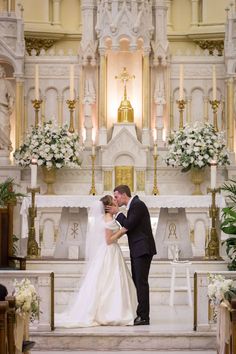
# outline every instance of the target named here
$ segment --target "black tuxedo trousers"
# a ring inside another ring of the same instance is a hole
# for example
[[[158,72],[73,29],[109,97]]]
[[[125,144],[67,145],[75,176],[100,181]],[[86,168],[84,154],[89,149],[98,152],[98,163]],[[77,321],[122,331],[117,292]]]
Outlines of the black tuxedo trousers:
[[[153,255],[156,254],[155,242],[153,237],[149,212],[144,202],[142,202],[136,195],[132,200],[126,217],[123,213],[118,214],[116,218],[118,222],[128,230],[127,233],[130,252],[132,277],[136,287],[138,300],[137,315],[146,320],[149,320],[149,313],[150,309],[149,300],[149,291],[148,276]]]

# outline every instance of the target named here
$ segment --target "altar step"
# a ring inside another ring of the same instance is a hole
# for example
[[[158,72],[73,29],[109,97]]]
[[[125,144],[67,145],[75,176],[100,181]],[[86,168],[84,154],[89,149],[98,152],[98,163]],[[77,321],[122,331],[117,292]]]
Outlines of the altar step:
[[[79,286],[85,263],[84,261],[52,260],[46,259],[48,260],[33,260],[27,261],[27,270],[49,270],[55,273],[55,311],[60,312],[64,310],[69,301],[71,295]],[[169,305],[170,290],[171,270],[170,261],[154,260],[151,266],[149,279],[150,289],[150,302],[152,310],[156,317],[156,306],[161,305]],[[193,290],[193,275],[196,270],[214,271],[219,270],[226,270],[227,268],[225,261],[216,261],[206,262],[193,260],[190,268],[192,292]],[[175,293],[175,298],[174,303],[177,305],[188,305],[188,298],[186,290],[177,289]],[[181,267],[182,269],[178,270],[176,277],[176,286],[186,286],[185,269]],[[126,260],[128,267],[130,267],[130,261]]]
[[[93,351],[97,352],[102,351],[118,351],[122,353],[122,351],[133,351],[139,353],[141,349],[144,352],[151,351],[168,353],[170,351],[188,352],[203,350],[206,354],[209,350],[214,351],[216,347],[216,337],[215,333],[203,332],[169,332],[157,331],[155,326],[139,326],[139,328],[133,327],[104,327],[80,330],[57,330],[53,332],[39,333],[32,333],[30,338],[36,342],[35,350],[49,352],[58,350],[77,351]]]
[[[69,274],[70,273],[81,274],[83,271],[85,263],[83,260],[70,260],[64,259],[42,258],[27,260],[27,270],[50,270],[56,274],[59,273]],[[210,261],[206,261],[199,259],[195,259],[191,260],[190,272],[193,273],[197,270],[202,271],[207,270],[211,271],[218,270],[227,270],[227,264],[224,260]],[[151,264],[150,275],[154,273],[154,274],[159,273],[159,274],[166,273],[171,273],[171,264],[170,260],[158,260],[155,256]],[[127,257],[126,262],[129,268],[130,266],[130,261]]]

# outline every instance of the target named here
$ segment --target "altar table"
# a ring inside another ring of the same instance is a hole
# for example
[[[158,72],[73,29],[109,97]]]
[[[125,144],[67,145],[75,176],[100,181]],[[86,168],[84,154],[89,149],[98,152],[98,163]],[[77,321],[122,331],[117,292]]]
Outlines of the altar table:
[[[211,204],[211,194],[199,196],[183,195],[139,196],[145,203],[149,209],[152,217],[155,217],[158,222],[154,234],[157,245],[158,253],[159,257],[164,258],[168,256],[168,247],[163,248],[165,244],[178,244],[183,248],[181,257],[192,257],[191,244],[189,238],[186,240],[186,234],[189,235],[189,229],[185,209],[200,210],[204,209],[206,215]],[[54,218],[53,225],[57,224],[57,238],[59,232],[65,243],[66,235],[61,235],[68,231],[68,222],[67,218],[72,215],[71,228],[77,217],[76,210],[80,210],[80,221],[76,223],[77,230],[80,224],[80,229],[77,236],[80,237],[80,248],[84,248],[86,230],[87,224],[87,210],[95,200],[99,200],[102,196],[69,195],[36,195],[36,203],[38,211],[38,222],[36,222],[36,235],[39,240],[39,233],[42,232],[42,224],[46,220],[53,219],[53,209],[57,214],[57,218]],[[27,217],[31,199],[30,196],[24,198],[21,206],[22,226],[22,230],[21,237],[24,238],[28,237],[28,222]],[[216,200],[216,204],[221,208],[225,206],[225,198],[221,195],[217,193]],[[164,236],[167,232],[172,233],[174,240]],[[181,242],[174,230],[180,234]],[[209,217],[206,216],[204,223],[206,224]],[[55,237],[52,237],[52,242],[56,242]],[[44,209],[44,219],[41,213]]]

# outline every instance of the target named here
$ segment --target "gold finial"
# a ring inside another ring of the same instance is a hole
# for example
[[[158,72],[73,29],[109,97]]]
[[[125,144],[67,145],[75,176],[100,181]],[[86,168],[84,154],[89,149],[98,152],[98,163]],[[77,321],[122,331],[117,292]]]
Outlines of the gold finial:
[[[124,87],[124,95],[119,107],[118,112],[118,121],[119,123],[124,122],[133,122],[134,120],[134,112],[132,106],[130,102],[127,98],[127,90],[126,85],[128,81],[135,78],[135,76],[128,73],[126,67],[124,67],[123,70],[120,75],[114,77],[117,79],[121,81],[123,83]]]

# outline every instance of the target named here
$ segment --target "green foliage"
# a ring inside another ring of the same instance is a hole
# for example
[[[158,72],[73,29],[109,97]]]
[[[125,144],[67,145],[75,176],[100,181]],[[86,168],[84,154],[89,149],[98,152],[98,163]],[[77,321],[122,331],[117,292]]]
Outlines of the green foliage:
[[[232,179],[231,179],[227,182],[229,183],[224,183],[222,187],[221,186],[221,190],[227,191],[229,194],[227,196],[235,205],[236,207],[236,181]]]
[[[222,218],[221,229],[224,233],[236,235],[236,211],[235,207],[226,207],[222,209]]]
[[[226,244],[226,252],[228,256],[231,261],[228,265],[228,269],[231,270],[236,270],[236,181],[231,179],[228,183],[224,183],[221,189],[228,192],[227,198],[230,200],[232,205],[226,207],[222,209],[222,218],[221,225],[220,227],[223,232],[230,235],[235,235],[228,238],[224,241],[223,240],[222,244]]]
[[[4,182],[0,183],[0,207],[3,207],[10,203],[14,203],[13,204],[17,201],[17,199],[25,196],[24,194],[15,192],[13,189],[14,186],[18,186],[14,183],[14,179],[12,178],[7,178]]]

